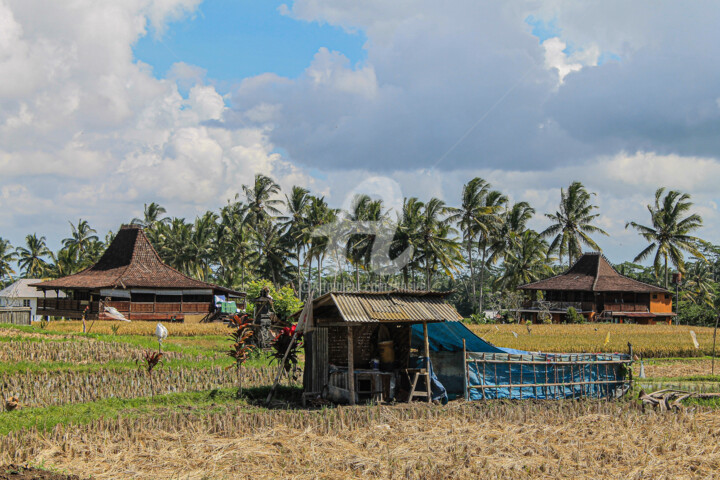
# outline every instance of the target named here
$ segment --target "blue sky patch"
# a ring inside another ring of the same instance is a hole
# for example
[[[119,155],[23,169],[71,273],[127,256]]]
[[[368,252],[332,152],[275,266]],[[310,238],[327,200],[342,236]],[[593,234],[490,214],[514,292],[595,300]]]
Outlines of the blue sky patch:
[[[530,14],[525,20],[526,23],[532,27],[531,33],[539,39],[539,43],[543,43],[547,39],[560,36],[561,30],[556,23],[558,18],[552,18],[551,20],[547,21],[537,18]]]
[[[194,15],[178,22],[171,24],[161,38],[156,38],[155,32],[151,30],[133,46],[134,58],[153,66],[155,78],[164,78],[173,63],[180,62],[199,66],[207,70],[208,77],[219,81],[232,83],[236,80],[268,72],[292,78],[299,76],[310,63],[320,47],[340,52],[349,58],[353,65],[366,59],[366,52],[363,48],[366,38],[362,32],[349,33],[340,28],[329,25],[299,21],[280,13],[278,9],[283,1],[219,0],[206,0],[198,8]]]

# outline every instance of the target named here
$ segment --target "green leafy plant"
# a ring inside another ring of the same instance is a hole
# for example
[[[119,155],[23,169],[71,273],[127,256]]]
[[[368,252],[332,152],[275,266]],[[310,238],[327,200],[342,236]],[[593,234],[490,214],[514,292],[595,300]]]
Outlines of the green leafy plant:
[[[277,289],[273,286],[272,282],[260,280],[249,282],[247,289],[248,300],[258,297],[263,287],[268,286],[269,292],[273,299],[273,307],[276,313],[281,319],[285,319],[302,308],[303,302],[297,298],[293,289],[287,286]],[[250,301],[247,306],[247,313],[251,315],[254,313],[254,305]]]
[[[45,330],[48,325],[49,322],[45,319],[42,319],[39,323],[39,328]]]
[[[229,335],[230,339],[233,343],[227,353],[234,360],[234,364],[227,368],[236,368],[238,373],[238,397],[242,396],[242,366],[251,356],[256,347],[248,342],[254,334],[251,324],[248,320],[248,315],[239,316],[235,315],[230,320],[230,326],[234,327],[234,331]]]
[[[574,307],[568,307],[566,314],[567,322],[569,323],[580,324],[585,323],[585,318],[582,314],[578,313]]]
[[[118,332],[120,328],[120,325],[114,324],[109,326],[111,330],[113,335],[116,336],[118,335]]]

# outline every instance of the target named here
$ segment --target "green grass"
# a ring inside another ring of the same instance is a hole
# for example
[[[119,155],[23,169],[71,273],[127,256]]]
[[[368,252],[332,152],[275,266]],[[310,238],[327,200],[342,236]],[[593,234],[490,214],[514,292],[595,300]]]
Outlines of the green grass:
[[[9,412],[0,412],[0,436],[22,429],[34,428],[40,431],[47,431],[59,424],[87,424],[101,418],[111,419],[120,417],[127,418],[141,417],[174,410],[201,415],[206,415],[222,411],[230,406],[241,406],[248,411],[257,411],[266,410],[263,403],[270,389],[269,387],[243,388],[243,398],[237,397],[235,388],[216,389],[207,391],[177,393],[129,399],[109,398],[93,402],[46,407],[27,408]],[[274,398],[293,402],[297,400],[300,391],[298,387],[279,386]]]
[[[235,398],[236,389],[222,389],[203,392],[188,392],[130,399],[109,398],[94,402],[37,408],[27,408],[9,412],[0,412],[0,435],[5,435],[16,430],[34,428],[43,431],[52,429],[56,424],[85,424],[101,418],[116,418],[120,416],[134,417],[152,413],[159,408],[202,407],[202,413],[211,413],[224,404],[244,402]]]

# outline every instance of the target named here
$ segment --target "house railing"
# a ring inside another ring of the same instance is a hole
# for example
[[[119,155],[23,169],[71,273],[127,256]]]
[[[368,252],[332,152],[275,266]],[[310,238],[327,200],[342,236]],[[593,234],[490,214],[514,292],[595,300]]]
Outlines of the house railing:
[[[121,313],[196,313],[201,314],[209,312],[210,308],[209,302],[143,302],[117,301],[104,301],[103,306],[116,308]],[[94,300],[93,302],[80,300],[48,298],[47,299],[39,298],[37,307],[38,313],[48,311],[73,312],[83,312],[87,306],[89,308],[88,312],[92,314],[98,313],[100,309],[100,302]]]
[[[595,308],[593,302],[570,302],[548,301],[550,302],[542,301],[530,301],[523,304],[523,309],[538,310],[542,310],[544,305],[549,311],[566,311],[570,307],[574,308],[578,311],[591,311]]]

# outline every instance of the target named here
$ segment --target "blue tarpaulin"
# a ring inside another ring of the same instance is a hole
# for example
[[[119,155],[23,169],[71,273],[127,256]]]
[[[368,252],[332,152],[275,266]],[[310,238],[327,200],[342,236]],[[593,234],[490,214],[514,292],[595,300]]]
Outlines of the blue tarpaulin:
[[[468,397],[472,400],[505,398],[522,399],[553,399],[586,397],[593,398],[611,398],[617,396],[627,386],[623,381],[627,374],[627,367],[623,362],[629,363],[629,356],[617,354],[532,354],[525,355],[468,353],[468,385],[473,386],[485,386],[491,388],[468,388]]]
[[[448,321],[439,323],[430,323],[427,325],[428,329],[429,345],[431,351],[437,352],[441,351],[454,352],[460,352],[463,348],[463,338],[466,342],[466,351],[471,352],[494,353],[528,353],[524,351],[506,348],[497,347],[477,336],[461,322],[457,321]],[[419,324],[412,325],[412,344],[414,348],[422,349],[424,343],[423,326]]]
[[[438,370],[437,375],[449,382],[457,377],[459,385],[447,391],[453,394],[466,382],[470,386],[483,386],[487,388],[467,388],[468,398],[474,400],[499,398],[530,399],[547,399],[584,397],[603,398],[618,396],[626,387],[627,366],[631,361],[629,355],[615,354],[554,354],[532,353],[520,350],[498,347],[477,336],[461,322],[428,323],[428,336],[431,356],[460,354],[451,364],[459,362],[460,368],[464,365],[462,355],[464,339],[467,353],[467,373],[460,378],[461,372]],[[422,325],[412,325],[412,346],[423,352],[424,338]]]

